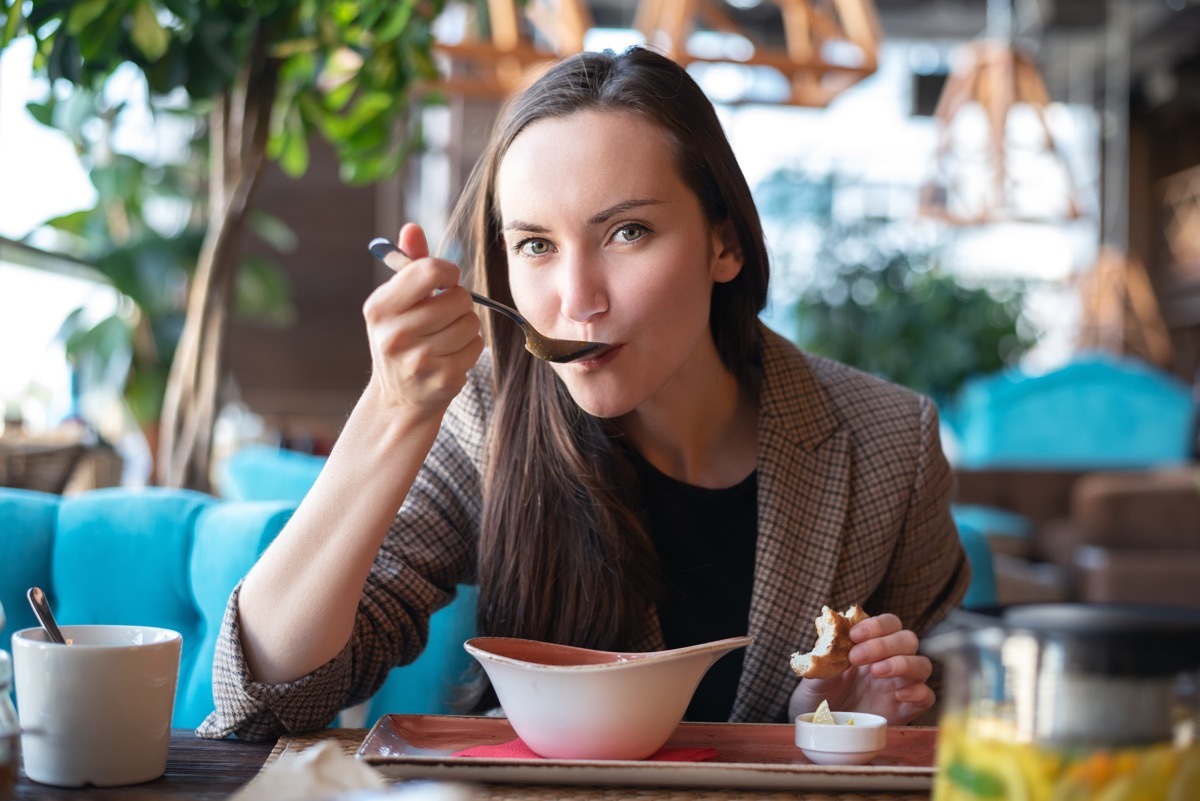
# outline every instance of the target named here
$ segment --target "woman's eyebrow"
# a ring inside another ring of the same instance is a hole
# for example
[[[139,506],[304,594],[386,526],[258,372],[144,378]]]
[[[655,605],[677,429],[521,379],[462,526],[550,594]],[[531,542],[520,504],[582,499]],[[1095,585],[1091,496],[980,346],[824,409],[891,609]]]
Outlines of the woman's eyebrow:
[[[590,226],[605,223],[613,217],[634,208],[663,203],[657,199],[647,198],[645,199],[631,199],[622,201],[601,211],[587,219],[586,224]],[[513,220],[504,224],[503,231],[521,231],[540,234],[550,233],[550,229],[540,224],[518,220]]]
[[[544,226],[534,223],[517,220],[512,220],[504,225],[503,230],[508,231],[523,231],[542,234],[549,233],[549,229]]]
[[[647,198],[645,199],[631,199],[620,202],[594,215],[587,220],[587,225],[595,225],[603,223],[615,216],[631,209],[649,205],[654,205],[663,202],[656,199]]]

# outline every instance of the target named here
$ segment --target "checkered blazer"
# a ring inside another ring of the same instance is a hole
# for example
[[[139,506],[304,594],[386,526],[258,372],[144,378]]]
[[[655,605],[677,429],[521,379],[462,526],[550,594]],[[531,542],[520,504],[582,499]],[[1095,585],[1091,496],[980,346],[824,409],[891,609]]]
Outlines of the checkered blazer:
[[[814,622],[824,604],[841,609],[860,602],[869,613],[891,612],[920,634],[962,601],[970,574],[949,509],[953,481],[939,441],[937,410],[931,400],[838,363],[805,354],[763,326],[761,395],[758,428],[758,544],[748,632],[756,640],[747,650],[731,718],[736,721],[782,722],[797,680],[788,665],[791,652],[810,649],[816,638]],[[265,685],[252,680],[239,644],[236,588],[230,599],[214,661],[215,712],[200,727],[201,736],[259,739],[326,726],[342,708],[368,698],[381,685],[392,667],[414,661],[426,643],[429,615],[452,599],[456,584],[474,582],[486,429],[493,407],[490,358],[485,354],[447,413],[439,437],[390,530],[364,588],[352,637],[341,654],[308,676],[289,684]],[[663,648],[658,619],[652,614],[632,651]]]

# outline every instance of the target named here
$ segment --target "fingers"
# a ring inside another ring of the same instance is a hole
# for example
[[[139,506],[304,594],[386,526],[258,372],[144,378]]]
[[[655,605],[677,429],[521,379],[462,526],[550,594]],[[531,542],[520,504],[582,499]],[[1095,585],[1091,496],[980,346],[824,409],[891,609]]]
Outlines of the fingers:
[[[470,297],[461,287],[455,287],[434,295],[428,281],[416,281],[416,289],[404,283],[403,276],[398,275],[374,291],[364,305],[364,313],[373,350],[376,356],[389,361],[402,353],[419,349],[427,356],[450,355],[468,347],[480,334],[480,321]],[[429,262],[421,261],[409,266],[415,271],[425,271]]]
[[[927,683],[933,672],[933,663],[927,656],[917,654],[919,639],[913,631],[906,629],[895,614],[882,614],[862,621],[851,629],[850,635],[855,644],[850,653],[851,668],[839,676],[823,681],[804,679],[794,692],[789,704],[789,711],[811,711],[823,696],[833,708],[858,710],[880,714],[896,725],[909,722],[933,706],[937,697]]]
[[[936,695],[927,684],[919,683],[920,684],[905,685],[895,689],[895,699],[902,704],[907,704],[916,709],[918,713],[933,706],[936,700]]]
[[[870,664],[870,672],[874,677],[897,679],[907,682],[924,683],[929,679],[933,671],[932,662],[925,656],[894,656]]]
[[[856,644],[850,652],[850,661],[854,666],[876,663],[896,655],[916,655],[919,645],[919,639],[915,633],[904,628],[899,618],[893,614],[882,614],[862,621],[850,630],[850,637]]]
[[[929,658],[918,654],[919,639],[913,631],[903,628],[899,618],[891,614],[884,614],[861,622],[851,631],[851,638],[857,642],[848,656],[853,666],[868,666],[872,675],[878,678],[896,679],[906,683],[921,685],[932,675],[932,663]]]
[[[430,254],[424,230],[418,225],[410,222],[403,225],[397,239],[397,246],[414,260],[426,257]]]
[[[850,630],[850,636],[853,642],[859,643],[903,630],[903,625],[896,615],[889,613],[885,613],[862,620]]]
[[[444,311],[451,306],[459,315],[471,309],[472,303],[466,291],[458,287],[460,276],[459,268],[451,262],[438,259],[423,258],[406,266],[373,291],[364,304],[364,316],[370,324],[408,311],[428,300],[432,308]],[[443,288],[449,288],[444,292],[437,292]]]
[[[429,257],[427,241],[420,226],[409,223],[400,228],[397,246],[413,259],[372,292],[363,305],[373,364],[372,380],[392,404],[413,410],[420,416],[441,412],[465,382],[467,372],[483,350],[480,321],[469,293],[459,285],[461,273],[457,265],[447,260]]]
[[[891,656],[916,654],[919,646],[919,640],[916,634],[910,630],[902,629],[896,632],[873,638],[859,643],[852,648],[849,657],[852,665],[870,664],[881,661]]]

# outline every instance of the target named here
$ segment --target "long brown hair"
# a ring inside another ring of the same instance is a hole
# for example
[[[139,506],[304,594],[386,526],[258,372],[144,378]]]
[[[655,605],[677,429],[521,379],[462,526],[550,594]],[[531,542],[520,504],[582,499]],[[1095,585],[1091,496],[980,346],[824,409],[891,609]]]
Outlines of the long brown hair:
[[[486,335],[492,350],[497,403],[492,423],[478,562],[480,633],[524,637],[604,649],[626,648],[644,628],[657,586],[657,558],[642,521],[638,488],[631,463],[623,456],[616,427],[581,410],[547,364],[526,354],[520,333],[510,322],[488,317]],[[531,122],[592,109],[639,113],[664,130],[673,144],[678,172],[697,197],[710,225],[732,225],[745,261],[736,279],[714,286],[710,325],[723,365],[740,378],[754,359],[757,346],[756,320],[766,301],[768,261],[761,225],[748,186],[710,102],[683,67],[643,47],[621,53],[583,53],[561,61],[504,107],[485,153],[472,174],[450,225],[462,248],[462,263],[475,289],[512,304],[495,185],[498,168],[511,143]]]

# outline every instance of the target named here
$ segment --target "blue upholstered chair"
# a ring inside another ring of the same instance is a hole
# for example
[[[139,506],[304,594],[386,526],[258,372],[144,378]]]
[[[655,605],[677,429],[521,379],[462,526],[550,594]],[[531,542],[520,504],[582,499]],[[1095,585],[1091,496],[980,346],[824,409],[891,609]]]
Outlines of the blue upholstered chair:
[[[1190,458],[1197,409],[1186,384],[1141,361],[1099,353],[1083,354],[1059,369],[1033,376],[1016,367],[968,382],[944,416],[958,440],[958,467],[970,468],[1130,469],[1182,464]]]
[[[955,515],[961,541],[971,569],[971,581],[961,605],[967,609],[988,609],[998,605],[998,597],[992,551],[983,530],[968,518],[960,519],[956,511]]]
[[[1037,375],[1013,368],[969,381],[942,416],[954,435],[956,467],[962,474],[981,469],[1001,475],[1007,472],[1139,470],[1186,464],[1190,459],[1197,409],[1186,384],[1142,361],[1098,352],[1081,354],[1058,369]],[[1035,528],[1034,521],[1008,510],[960,503],[953,512],[961,528],[983,531],[987,538],[1029,538]]]
[[[298,504],[312,486],[326,461],[325,457],[259,444],[248,444],[238,449],[218,464],[216,483],[221,497],[237,500],[287,500]]]
[[[285,502],[225,503],[203,493],[155,488],[144,490],[100,489],[69,497],[0,487],[0,598],[9,619],[3,633],[6,647],[13,631],[37,625],[24,595],[35,584],[45,590],[60,624],[140,624],[170,628],[183,633],[183,646],[173,725],[194,728],[212,709],[212,663],[217,633],[231,590],[290,517],[295,505]]]
[[[475,613],[478,594],[475,585],[459,585],[453,602],[431,616],[428,644],[420,657],[410,665],[394,668],[383,686],[373,697],[366,711],[368,725],[386,713],[429,714],[446,714],[454,711],[455,688],[472,663],[472,659],[463,648],[463,642],[475,634]],[[265,445],[246,445],[228,457],[218,467],[218,487],[224,497],[242,500],[282,500],[297,504],[302,500],[325,464],[325,458]]]

